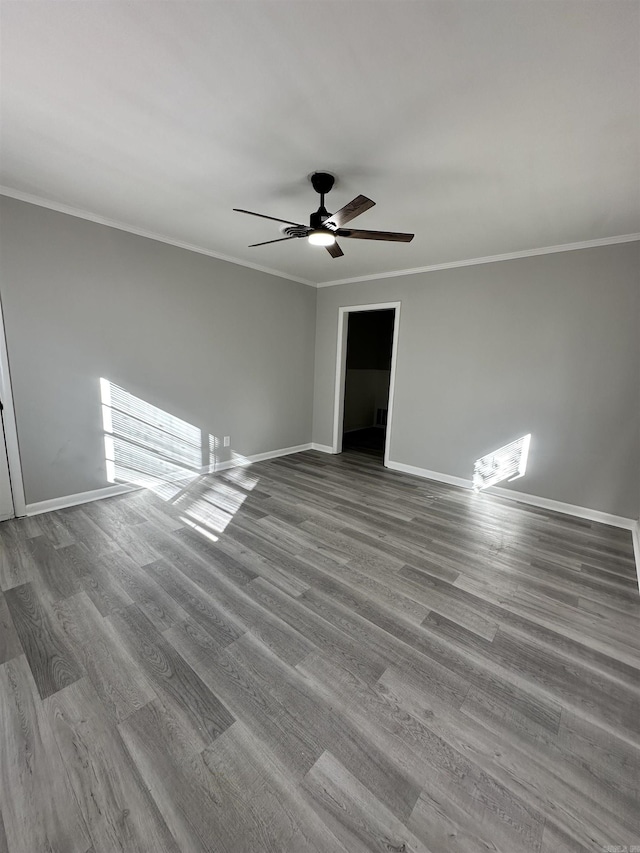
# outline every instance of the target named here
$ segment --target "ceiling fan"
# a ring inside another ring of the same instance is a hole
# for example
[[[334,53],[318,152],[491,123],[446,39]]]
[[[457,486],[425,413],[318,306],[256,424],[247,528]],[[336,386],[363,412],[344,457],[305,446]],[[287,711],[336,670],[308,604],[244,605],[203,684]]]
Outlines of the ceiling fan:
[[[320,196],[320,205],[317,211],[311,214],[309,226],[241,209],[234,209],[234,211],[275,221],[289,226],[281,230],[285,237],[250,245],[249,248],[300,238],[308,238],[309,243],[325,247],[333,258],[341,257],[344,253],[336,241],[336,237],[403,242],[410,242],[415,234],[394,232],[347,229],[343,226],[376,204],[364,195],[359,195],[335,213],[330,215],[324,206],[325,195],[332,189],[335,179],[333,175],[323,172],[315,172],[310,178],[313,187]]]

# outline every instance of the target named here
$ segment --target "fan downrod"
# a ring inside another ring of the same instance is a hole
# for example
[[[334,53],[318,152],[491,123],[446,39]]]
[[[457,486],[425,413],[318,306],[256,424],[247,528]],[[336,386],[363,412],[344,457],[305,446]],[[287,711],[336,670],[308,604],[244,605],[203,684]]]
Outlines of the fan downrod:
[[[334,176],[328,173],[320,172],[312,174],[310,180],[316,192],[320,194],[320,205],[317,211],[310,216],[310,227],[315,230],[322,230],[324,222],[328,219],[330,215],[325,206],[325,194],[331,190],[335,180]]]

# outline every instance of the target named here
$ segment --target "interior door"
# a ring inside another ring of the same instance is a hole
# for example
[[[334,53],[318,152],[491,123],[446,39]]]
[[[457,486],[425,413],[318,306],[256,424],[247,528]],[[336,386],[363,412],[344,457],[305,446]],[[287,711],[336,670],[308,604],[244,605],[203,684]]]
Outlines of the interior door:
[[[4,432],[4,424],[2,421],[2,429],[0,432],[0,522],[14,517],[15,514],[13,500]],[[0,402],[0,419],[1,417],[2,405]]]

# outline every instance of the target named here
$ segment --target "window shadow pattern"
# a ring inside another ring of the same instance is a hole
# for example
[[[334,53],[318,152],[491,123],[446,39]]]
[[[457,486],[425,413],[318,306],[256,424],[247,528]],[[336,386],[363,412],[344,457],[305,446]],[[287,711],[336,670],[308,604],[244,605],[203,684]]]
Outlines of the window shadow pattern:
[[[164,501],[172,503],[179,512],[182,521],[206,537],[215,541],[242,505],[248,494],[256,485],[257,479],[241,467],[228,470],[223,476],[213,477],[220,443],[217,437],[182,419],[139,398],[107,379],[101,378],[100,383],[106,471],[108,482],[137,486],[150,490]],[[243,457],[233,453],[234,464],[243,465]]]

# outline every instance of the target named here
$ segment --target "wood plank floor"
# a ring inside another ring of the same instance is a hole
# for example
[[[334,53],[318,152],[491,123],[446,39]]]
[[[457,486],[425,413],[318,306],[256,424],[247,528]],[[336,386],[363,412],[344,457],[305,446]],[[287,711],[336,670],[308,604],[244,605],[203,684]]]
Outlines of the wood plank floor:
[[[325,455],[308,452],[200,478],[166,501],[149,490],[0,525],[0,850],[9,853],[104,853],[141,851],[319,853],[481,851],[596,851],[640,845],[640,609],[630,533],[385,470],[368,454]]]

